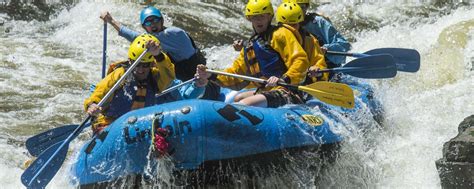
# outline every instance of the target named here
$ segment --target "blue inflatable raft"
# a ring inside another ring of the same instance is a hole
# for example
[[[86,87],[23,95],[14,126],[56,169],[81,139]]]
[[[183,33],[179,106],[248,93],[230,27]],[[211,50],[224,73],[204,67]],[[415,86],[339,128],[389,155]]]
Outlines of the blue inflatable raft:
[[[290,105],[279,108],[261,108],[244,106],[215,101],[201,100],[187,100],[174,102],[136,110],[123,115],[101,133],[85,144],[79,153],[77,162],[72,166],[72,173],[77,184],[81,186],[112,181],[128,176],[134,175],[155,174],[148,168],[158,161],[151,153],[151,141],[153,129],[164,128],[170,131],[170,136],[166,137],[170,145],[170,156],[176,170],[194,170],[202,168],[206,163],[238,159],[246,161],[268,161],[268,159],[258,159],[259,155],[285,150],[298,149],[303,149],[307,147],[317,147],[327,144],[336,144],[344,139],[333,131],[333,127],[345,127],[340,119],[341,111],[349,115],[367,111],[377,117],[382,113],[378,102],[372,98],[372,91],[370,85],[350,81],[345,83],[349,84],[356,94],[356,105],[354,109],[346,109],[325,104],[317,100],[311,100],[305,105]]]

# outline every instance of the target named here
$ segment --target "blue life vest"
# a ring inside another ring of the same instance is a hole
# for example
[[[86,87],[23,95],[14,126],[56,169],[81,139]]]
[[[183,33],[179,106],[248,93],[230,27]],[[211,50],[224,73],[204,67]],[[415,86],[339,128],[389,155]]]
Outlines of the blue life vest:
[[[158,90],[156,83],[150,74],[147,79],[147,83],[145,85],[141,85],[136,81],[134,80],[123,85],[123,87],[117,90],[114,94],[113,98],[107,106],[106,112],[104,110],[104,115],[111,118],[117,118],[128,112],[132,110],[132,104],[136,101],[140,101],[144,102],[144,107],[153,106],[153,105],[163,103],[167,101],[172,100],[172,96],[168,94],[158,97],[154,97]],[[137,96],[137,91],[140,86],[146,88],[146,96],[142,97],[143,96]]]
[[[260,73],[255,73],[257,77],[263,76],[267,78],[274,76],[281,78],[285,72],[286,73],[287,69],[285,65],[278,52],[277,52],[270,46],[269,42],[271,41],[271,37],[273,32],[277,28],[270,28],[269,31],[261,35],[257,35],[253,37],[254,39],[251,38],[252,45],[250,48],[244,47],[244,57],[245,61],[249,66],[258,62]],[[248,50],[253,50],[256,57],[248,57]]]

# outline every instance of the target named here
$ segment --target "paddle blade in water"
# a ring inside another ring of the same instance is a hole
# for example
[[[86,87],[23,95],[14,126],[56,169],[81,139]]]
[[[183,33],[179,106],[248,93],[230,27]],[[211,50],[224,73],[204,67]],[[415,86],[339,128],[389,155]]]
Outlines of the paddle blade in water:
[[[27,149],[30,154],[36,157],[51,146],[59,142],[61,142],[65,140],[79,125],[65,125],[67,126],[63,126],[52,129],[36,135],[28,139],[27,139],[25,144]]]
[[[57,149],[63,144],[63,142],[59,142],[52,146],[42,153],[24,172],[21,177],[22,184],[28,188],[45,188],[46,186],[55,175],[58,171],[62,165],[66,157],[68,149],[69,143],[65,144],[56,154]],[[51,158],[52,158],[48,164],[47,161]]]

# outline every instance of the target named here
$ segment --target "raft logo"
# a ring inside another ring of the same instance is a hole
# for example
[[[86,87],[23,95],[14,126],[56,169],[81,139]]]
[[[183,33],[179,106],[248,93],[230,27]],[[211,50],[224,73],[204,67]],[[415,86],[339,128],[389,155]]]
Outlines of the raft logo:
[[[310,125],[314,127],[319,126],[321,126],[324,122],[324,121],[322,117],[309,114],[304,114],[306,115],[302,115],[302,120]]]
[[[217,111],[222,117],[231,122],[233,122],[237,120],[240,120],[242,116],[248,120],[254,126],[262,122],[263,120],[262,118],[247,111],[243,109],[241,110],[231,105],[227,105],[222,108],[218,109]]]

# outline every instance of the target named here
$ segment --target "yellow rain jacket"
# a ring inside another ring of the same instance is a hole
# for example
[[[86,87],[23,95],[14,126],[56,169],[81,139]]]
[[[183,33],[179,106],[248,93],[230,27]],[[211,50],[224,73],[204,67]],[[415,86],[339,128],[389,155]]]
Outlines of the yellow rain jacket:
[[[282,76],[280,78],[291,84],[299,84],[304,81],[307,71],[310,65],[309,64],[306,53],[299,43],[297,38],[293,35],[291,31],[284,27],[278,27],[270,26],[265,34],[257,35],[261,39],[267,39],[266,43],[268,43],[269,47],[279,54],[279,59],[283,62],[285,70],[278,70],[280,71],[284,71]],[[235,74],[259,77],[263,79],[267,79],[267,77],[260,75],[261,69],[258,62],[253,61],[252,57],[256,57],[255,50],[251,47],[244,47],[241,51],[239,57],[234,61],[232,66],[224,70],[226,72]],[[261,87],[262,85],[258,83],[245,81],[240,79],[221,75],[217,76],[217,83],[222,86],[237,90],[245,88],[250,88]],[[273,88],[265,88],[262,90],[272,90],[281,87],[275,87]],[[256,41],[252,41],[248,44],[252,45]]]
[[[328,67],[327,66],[324,55],[321,50],[321,48],[317,39],[317,38],[312,35],[304,30],[300,30],[299,32],[294,28],[286,24],[282,24],[282,25],[293,33],[303,47],[308,57],[310,67],[316,67],[320,69],[325,69]],[[320,81],[328,81],[329,77],[329,73],[327,71],[325,74],[324,72],[322,77],[315,78],[311,78],[313,82]],[[302,36],[304,36],[304,39],[302,39]]]
[[[150,73],[155,80],[157,92],[156,93],[160,92],[170,86],[175,78],[174,66],[167,55],[163,54],[165,58],[161,61],[155,61],[155,66],[151,68],[151,73]],[[123,66],[119,66],[114,68],[106,77],[97,84],[96,88],[89,98],[84,101],[84,109],[87,111],[89,105],[93,103],[99,103],[102,99],[110,90],[113,86],[124,74],[126,70]],[[103,112],[94,120],[93,127],[94,131],[98,127],[104,127],[110,124],[117,117],[113,116],[114,117],[107,116],[107,111],[111,102],[117,95],[112,95],[103,106]],[[123,101],[123,107],[118,107],[127,111],[132,108],[132,101]],[[126,61],[122,61],[121,64],[126,63]],[[122,88],[126,85],[122,84]],[[149,93],[148,95],[155,95]],[[120,90],[120,87],[116,92]]]

